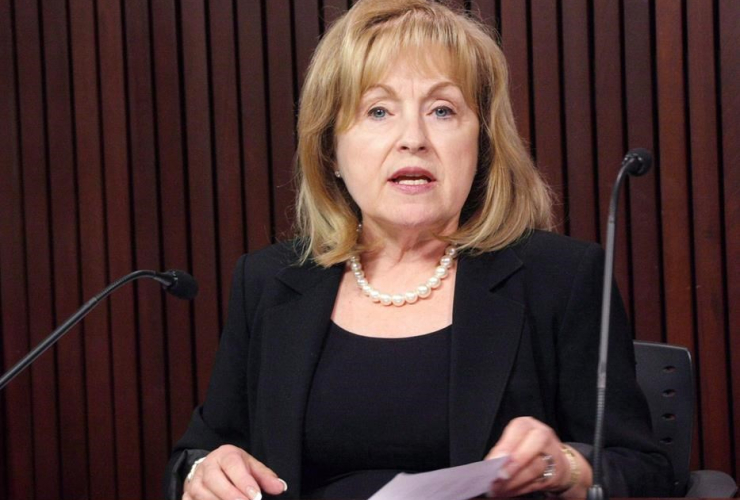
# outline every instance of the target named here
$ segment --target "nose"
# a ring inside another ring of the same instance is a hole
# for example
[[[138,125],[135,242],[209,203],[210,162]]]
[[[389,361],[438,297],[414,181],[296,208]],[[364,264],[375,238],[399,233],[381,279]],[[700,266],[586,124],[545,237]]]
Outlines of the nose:
[[[398,144],[400,150],[412,153],[426,151],[428,147],[428,139],[424,124],[423,117],[419,116],[415,116],[401,123],[402,128]]]

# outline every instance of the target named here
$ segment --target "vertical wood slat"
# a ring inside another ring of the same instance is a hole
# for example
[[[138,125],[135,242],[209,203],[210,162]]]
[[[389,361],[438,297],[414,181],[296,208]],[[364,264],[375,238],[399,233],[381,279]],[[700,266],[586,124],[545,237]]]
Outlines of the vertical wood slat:
[[[23,12],[16,11],[15,20],[10,0],[1,0],[0,5],[0,73],[14,77],[0,79],[0,112],[9,122],[0,131],[0,167],[3,180],[0,184],[0,253],[0,308],[2,333],[3,371],[7,370],[25,354],[29,344],[29,323],[24,254],[24,229],[21,161],[29,155],[19,151],[19,137],[29,117],[16,115],[16,91],[19,98],[37,89],[39,80],[25,89],[15,86],[15,59],[21,54],[30,58],[23,64],[18,60],[19,71],[25,71],[26,78],[19,78],[19,84],[25,80],[32,84],[28,76],[40,63],[37,33],[29,32],[22,34],[14,47],[12,24],[23,25]],[[5,461],[0,494],[9,497],[34,494],[34,435],[30,372],[17,377],[0,395],[3,400],[3,454],[14,459]],[[58,482],[59,478],[47,472],[41,472],[47,477]],[[49,357],[47,353],[46,366],[40,366],[39,371],[49,368]]]
[[[51,208],[53,273],[55,301],[55,322],[59,323],[74,313],[81,303],[81,293],[78,239],[79,225],[77,207],[78,201],[76,185],[75,158],[71,101],[69,38],[67,23],[66,2],[62,0],[40,2],[45,70],[46,122],[49,156],[48,160]],[[62,493],[64,497],[73,498],[89,496],[89,441],[85,422],[87,409],[84,373],[84,324],[82,331],[78,330],[57,344],[60,423],[65,432],[61,434],[61,463]],[[46,332],[37,332],[40,337],[46,336]]]
[[[264,14],[260,0],[250,0],[237,3],[239,57],[239,81],[242,124],[242,145],[245,177],[244,188],[244,204],[246,215],[247,247],[251,250],[256,250],[269,244],[273,232],[272,228],[270,194],[271,189],[269,169],[267,103],[264,71],[265,63],[262,20]]]
[[[103,176],[100,153],[99,120],[94,6],[90,0],[73,0],[69,3],[73,78],[73,96],[75,125],[77,184],[79,192],[79,234],[82,281],[82,293],[86,300],[96,294],[106,286],[107,276],[103,198]],[[90,467],[89,472],[90,496],[94,498],[113,498],[116,494],[115,474],[109,474],[110,466],[114,461],[114,444],[110,341],[110,320],[107,308],[98,308],[84,319],[85,345],[85,372],[87,403],[87,430],[89,441]]]
[[[597,204],[597,194],[593,163],[594,157],[593,143],[594,137],[592,114],[592,90],[591,75],[592,63],[589,50],[589,30],[588,5],[586,0],[575,0],[568,3],[567,7],[561,5],[563,49],[563,104],[565,120],[565,150],[568,190],[568,208],[567,221],[570,235],[584,240],[595,241],[599,239],[599,215],[594,209]]]
[[[294,0],[293,6],[295,13],[294,17],[296,21],[293,28],[295,33],[295,40],[296,78],[299,91],[303,84],[311,57],[319,39],[321,29],[320,22],[320,17],[319,0]]]
[[[664,325],[662,319],[660,258],[658,185],[659,173],[655,167],[648,175],[629,181],[629,234],[619,235],[625,238],[630,238],[628,242],[632,261],[632,325],[642,340],[662,341]],[[648,0],[625,0],[623,14],[624,18],[625,88],[627,135],[627,149],[639,147],[654,151],[655,147],[652,91],[653,87],[652,68],[651,25],[650,4]]]
[[[556,201],[553,215],[555,230],[562,233],[568,232],[565,218],[566,188],[563,173],[563,160],[561,118],[561,99],[558,32],[559,28],[557,2],[553,0],[541,0],[531,11],[532,35],[532,73],[530,77],[534,96],[534,154],[545,179],[554,192]]]
[[[190,270],[187,231],[186,174],[184,161],[183,124],[179,72],[177,15],[175,2],[171,0],[155,0],[151,4],[154,75],[154,91],[156,103],[156,129],[160,196],[161,200],[163,268]],[[179,438],[185,430],[185,425],[195,403],[193,387],[189,382],[193,380],[192,333],[190,322],[191,303],[168,297],[165,303],[167,366],[167,384],[169,416],[169,445]]]
[[[734,477],[740,480],[740,334],[740,275],[740,195],[740,139],[740,58],[737,48],[740,44],[740,3],[732,0],[720,0],[718,5],[719,33],[719,67],[722,136],[721,145],[722,156],[721,161],[723,177],[724,253],[727,299],[728,304],[726,334],[729,338],[729,361],[731,369],[730,381],[732,388],[731,398],[732,404],[729,409],[730,421],[733,427],[731,437],[734,444]]]
[[[218,335],[219,316],[216,298],[218,293],[215,240],[215,208],[211,153],[211,126],[209,110],[209,95],[205,8],[202,2],[195,0],[183,1],[180,21],[182,25],[184,89],[186,125],[186,145],[190,214],[190,231],[192,251],[192,268],[199,281],[200,293],[208,300],[195,301],[194,306],[197,387],[197,400],[203,400],[213,361]]]
[[[502,48],[509,66],[510,93],[515,117],[520,135],[528,144],[532,143],[530,114],[531,110],[530,95],[530,78],[528,65],[529,55],[529,33],[527,15],[527,4],[525,0],[508,0],[501,3],[501,28]]]
[[[108,281],[121,277],[134,270],[131,211],[130,181],[126,103],[126,78],[124,54],[123,12],[121,4],[100,1],[97,6],[98,40],[100,75],[102,150],[105,178],[105,212],[106,216]],[[138,370],[137,339],[134,287],[123,287],[109,298],[109,307],[111,321],[114,423],[115,427],[115,471],[119,498],[140,498],[143,494],[142,443],[139,423],[141,406],[139,399],[140,376]]]
[[[135,243],[134,262],[138,269],[159,269],[161,265],[160,219],[157,171],[156,124],[152,67],[152,55],[149,7],[147,0],[132,0],[124,3],[129,124],[131,181],[133,190],[133,235]],[[144,497],[149,498],[158,495],[161,490],[161,457],[166,456],[169,449],[166,396],[163,307],[161,289],[151,282],[139,282],[135,284],[138,310],[138,342],[139,366],[143,390],[141,394],[141,421],[147,424],[142,428]]]
[[[660,145],[658,155],[661,172],[661,207],[663,219],[671,223],[662,227],[665,304],[671,305],[666,310],[667,341],[688,347],[695,353],[692,329],[694,310],[691,294],[692,281],[690,268],[691,256],[689,202],[688,198],[686,121],[684,114],[684,60],[682,52],[682,16],[680,4],[669,0],[659,0],[655,3],[656,17],[657,58],[656,62],[658,99],[658,125],[660,137]]]
[[[295,144],[293,131],[294,125],[294,105],[296,101],[294,94],[293,79],[292,28],[290,16],[291,8],[289,0],[274,0],[266,3],[268,70],[269,88],[270,142],[273,200],[275,219],[275,234],[279,237],[284,237],[289,234],[290,224],[290,209],[293,202],[294,192],[292,183],[293,177],[293,155]]]
[[[593,4],[594,71],[595,99],[596,135],[600,225],[604,242],[606,237],[607,220],[612,190],[624,152],[623,118],[621,113],[623,96],[622,81],[623,73],[621,51],[620,14],[618,2],[598,2]],[[617,216],[614,274],[623,298],[626,304],[631,304],[630,290],[626,209],[624,191],[619,204],[619,212]]]
[[[663,246],[663,280],[666,341],[689,348],[693,355],[697,354],[693,328],[695,311],[691,291],[693,285],[691,273],[691,230],[688,193],[686,120],[684,114],[685,97],[682,16],[680,4],[666,0],[655,2],[656,30],[656,82],[658,97],[658,130],[660,141],[658,154],[661,183],[661,211],[663,220],[670,222],[661,226]],[[701,452],[697,438],[699,429],[703,424],[698,417],[692,451],[692,468],[700,464]]]
[[[237,97],[236,46],[233,5],[232,0],[215,0],[208,3],[209,7],[211,59],[212,103],[214,122],[214,136],[215,166],[217,193],[219,239],[218,243],[220,268],[219,277],[221,292],[221,315],[225,316],[228,302],[233,266],[238,258],[245,250],[243,232],[244,224],[242,208],[242,174],[239,144],[239,110]]]
[[[731,459],[730,441],[726,437],[730,434],[729,412],[715,412],[714,407],[729,407],[728,394],[724,316],[725,310],[723,287],[722,238],[720,195],[721,184],[719,174],[716,95],[714,57],[714,16],[712,3],[691,0],[687,3],[688,73],[688,95],[690,112],[691,180],[693,203],[695,266],[695,294],[697,318],[698,350],[707,362],[699,363],[701,409],[703,420],[713,424],[703,427],[703,465],[708,468],[730,471]]]

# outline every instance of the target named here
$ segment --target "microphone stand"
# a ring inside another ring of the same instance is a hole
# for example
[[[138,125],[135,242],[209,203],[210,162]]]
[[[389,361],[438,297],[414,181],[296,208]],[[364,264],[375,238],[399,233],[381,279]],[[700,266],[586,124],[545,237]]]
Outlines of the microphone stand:
[[[602,485],[603,465],[602,461],[604,416],[606,397],[608,348],[614,255],[617,210],[619,194],[626,175],[641,176],[650,169],[652,162],[652,156],[649,151],[642,149],[630,150],[625,157],[613,188],[610,202],[607,229],[605,264],[602,300],[599,358],[597,370],[597,397],[593,465],[593,485],[588,489],[587,500],[608,500],[608,494]]]
[[[174,283],[167,273],[159,273],[149,270],[140,270],[131,273],[117,280],[91,299],[66,320],[45,339],[0,378],[0,391],[13,379],[32,363],[37,358],[54,344],[93,309],[100,301],[122,286],[137,279],[144,278],[151,278],[159,282],[168,289]]]

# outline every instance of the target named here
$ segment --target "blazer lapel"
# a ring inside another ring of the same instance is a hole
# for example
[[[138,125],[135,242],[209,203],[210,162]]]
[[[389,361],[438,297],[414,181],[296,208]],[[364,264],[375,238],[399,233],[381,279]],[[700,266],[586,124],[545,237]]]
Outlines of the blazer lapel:
[[[264,356],[262,360],[258,425],[262,432],[266,461],[290,486],[288,497],[300,493],[300,484],[303,424],[305,409],[313,374],[317,364],[328,327],[342,273],[341,265],[326,269],[304,266],[287,268],[276,277],[294,291],[294,298],[266,310],[262,331],[271,332],[262,339]]]
[[[503,283],[523,265],[515,251],[509,248],[502,251],[473,258],[460,257],[458,265],[454,303],[451,355],[449,405],[450,439],[450,453],[451,467],[479,460],[484,457],[491,432],[517,352],[524,320],[524,305],[519,293],[511,293],[512,287],[507,286],[507,291],[503,291]]]

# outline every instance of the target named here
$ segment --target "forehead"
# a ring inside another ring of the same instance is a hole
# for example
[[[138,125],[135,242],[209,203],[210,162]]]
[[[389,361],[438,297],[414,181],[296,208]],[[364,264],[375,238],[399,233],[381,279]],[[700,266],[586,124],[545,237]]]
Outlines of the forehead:
[[[459,86],[460,75],[455,74],[448,51],[442,47],[437,50],[429,49],[407,49],[396,53],[374,58],[369,57],[362,76],[360,85],[362,94],[383,84],[391,84],[400,80],[415,80],[428,85],[434,85],[443,81]]]

